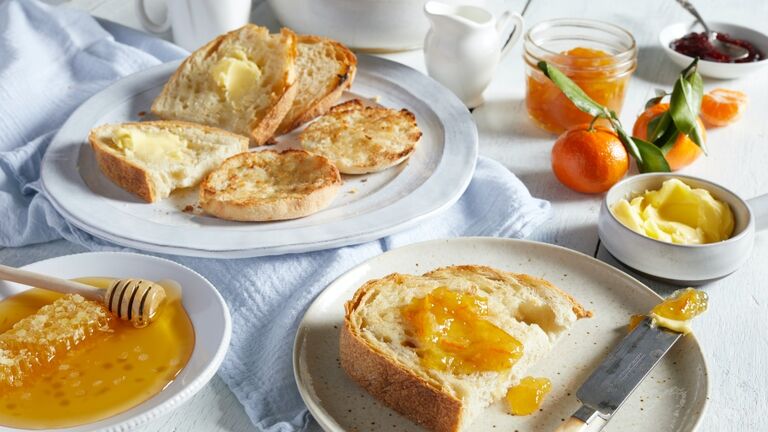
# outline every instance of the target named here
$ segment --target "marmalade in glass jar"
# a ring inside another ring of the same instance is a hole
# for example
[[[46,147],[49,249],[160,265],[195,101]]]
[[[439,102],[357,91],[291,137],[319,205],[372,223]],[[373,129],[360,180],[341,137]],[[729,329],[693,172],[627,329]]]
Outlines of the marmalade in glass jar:
[[[576,47],[563,52],[555,58],[544,59],[558,68],[576,83],[588,95],[598,103],[607,107],[618,114],[622,107],[626,89],[632,70],[618,70],[614,56],[604,51],[592,48]],[[578,110],[554,84],[540,71],[529,66],[527,76],[526,106],[530,116],[539,126],[551,132],[560,133],[574,126],[591,122],[591,116]]]

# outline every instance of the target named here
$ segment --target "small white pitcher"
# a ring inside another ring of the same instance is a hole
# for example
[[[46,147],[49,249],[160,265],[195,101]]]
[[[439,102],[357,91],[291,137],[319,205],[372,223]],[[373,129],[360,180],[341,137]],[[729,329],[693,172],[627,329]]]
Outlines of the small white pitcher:
[[[473,108],[483,103],[482,94],[493,78],[497,65],[524,32],[524,20],[519,14],[509,11],[504,12],[497,20],[492,13],[481,7],[466,5],[451,5],[435,1],[428,1],[423,8],[432,26],[426,36],[424,47],[425,58],[428,74],[454,92],[468,107]]]

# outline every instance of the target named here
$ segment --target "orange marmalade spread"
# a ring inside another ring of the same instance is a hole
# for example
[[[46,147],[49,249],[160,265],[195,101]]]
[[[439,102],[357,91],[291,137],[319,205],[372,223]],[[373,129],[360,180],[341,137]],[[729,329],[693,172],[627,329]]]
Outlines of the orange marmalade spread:
[[[484,318],[488,315],[487,299],[471,294],[452,291],[445,287],[438,287],[424,297],[416,298],[401,308],[401,314],[406,330],[406,334],[414,345],[422,365],[428,368],[460,374],[488,371],[501,371],[510,368],[523,355],[523,346],[518,340]]]
[[[687,288],[676,291],[669,297],[654,307],[651,311],[649,315],[652,320],[652,325],[666,328],[670,330],[686,334],[692,331],[690,321],[697,316],[705,312],[708,306],[708,297],[705,292],[691,288]],[[629,329],[630,331],[646,318],[642,315],[634,315],[630,318]]]
[[[626,89],[631,74],[616,64],[614,57],[608,53],[597,49],[577,47],[563,52],[555,58],[545,59],[557,67],[570,78],[588,95],[598,103],[620,114]],[[529,114],[538,125],[551,132],[560,133],[573,126],[591,122],[591,116],[578,110],[548,78],[537,69],[529,68],[527,78],[526,106]]]
[[[529,415],[535,412],[541,404],[544,398],[551,390],[551,383],[549,379],[545,378],[536,378],[528,376],[524,378],[516,385],[510,388],[507,393],[506,398],[510,413],[521,416]]]

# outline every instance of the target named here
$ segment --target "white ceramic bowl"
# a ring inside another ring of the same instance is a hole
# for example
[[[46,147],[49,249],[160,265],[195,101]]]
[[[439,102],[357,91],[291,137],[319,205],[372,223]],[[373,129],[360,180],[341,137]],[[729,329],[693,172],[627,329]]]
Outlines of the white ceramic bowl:
[[[699,178],[669,173],[648,173],[627,178],[616,184],[607,192],[600,209],[598,224],[598,233],[603,245],[617,260],[638,271],[654,278],[678,285],[698,285],[724,277],[735,271],[748,259],[753,246],[755,231],[755,216],[746,202],[731,191],[719,185]],[[715,198],[728,204],[734,214],[735,224],[733,236],[723,242],[699,245],[684,245],[668,243],[647,237],[624,226],[610,211],[610,206],[623,197],[628,199],[647,190],[659,189],[664,181],[676,177],[694,188],[702,188],[708,190]],[[764,205],[766,200],[764,196],[758,199]],[[766,212],[764,206],[759,212]]]
[[[97,276],[121,278],[134,277],[152,280],[173,279],[182,286],[182,301],[195,330],[195,345],[189,361],[173,382],[159,393],[135,407],[109,418],[93,423],[75,427],[55,430],[61,432],[79,432],[95,430],[115,432],[128,431],[176,408],[189,399],[205,386],[217,371],[227,351],[231,335],[231,318],[226,304],[215,288],[203,277],[194,271],[172,261],[155,257],[130,253],[95,252],[64,256],[37,262],[23,267],[28,270],[63,278]],[[13,283],[0,281],[0,300],[30,288]],[[0,432],[22,430],[0,427]]]
[[[710,61],[699,61],[698,70],[701,75],[708,77],[722,79],[732,79],[744,77],[757,71],[768,65],[768,58],[757,62],[743,63],[722,63]],[[700,32],[704,30],[695,22],[680,22],[664,28],[659,35],[659,42],[666,53],[682,70],[692,62],[693,58],[674,51],[670,46],[671,42],[691,32]],[[714,31],[728,34],[733,37],[746,40],[750,42],[765,55],[768,55],[768,36],[756,30],[734,24],[719,22],[708,23]]]
[[[423,10],[424,0],[269,0],[270,5],[279,21],[284,25],[299,33],[320,35],[340,41],[351,48],[373,51],[395,51],[418,48],[422,46],[429,24]]]

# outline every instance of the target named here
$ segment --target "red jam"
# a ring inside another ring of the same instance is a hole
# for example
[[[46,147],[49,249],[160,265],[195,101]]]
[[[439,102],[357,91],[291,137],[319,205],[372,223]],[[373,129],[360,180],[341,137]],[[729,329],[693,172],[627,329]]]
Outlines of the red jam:
[[[755,62],[765,59],[764,54],[757,49],[753,44],[745,40],[733,38],[726,34],[722,33],[717,33],[717,40],[739,46],[747,50],[749,54],[746,58],[735,60],[723,53],[715,49],[704,32],[698,33],[693,32],[677,39],[670,43],[670,48],[680,53],[690,57],[698,57],[702,60],[724,63],[738,63]]]

